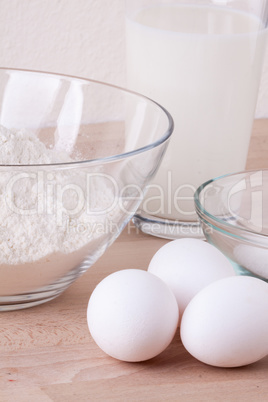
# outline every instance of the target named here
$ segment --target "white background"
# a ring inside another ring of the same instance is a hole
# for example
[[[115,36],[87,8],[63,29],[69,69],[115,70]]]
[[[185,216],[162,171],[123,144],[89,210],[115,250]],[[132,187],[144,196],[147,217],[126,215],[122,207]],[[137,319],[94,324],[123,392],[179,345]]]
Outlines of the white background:
[[[112,83],[121,86],[125,86],[125,49],[124,26],[124,0],[0,0],[0,66],[31,69],[61,73],[91,78]],[[268,55],[267,55],[262,79],[256,113],[256,117],[268,117]]]

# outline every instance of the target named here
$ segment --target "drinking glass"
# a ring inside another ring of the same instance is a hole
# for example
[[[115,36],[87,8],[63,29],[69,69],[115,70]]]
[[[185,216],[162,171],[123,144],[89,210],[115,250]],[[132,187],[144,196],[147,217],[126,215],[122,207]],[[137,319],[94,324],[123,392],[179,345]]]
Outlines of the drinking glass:
[[[127,82],[128,88],[148,96],[166,108],[173,117],[175,125],[174,133],[157,175],[149,188],[143,203],[134,218],[135,224],[143,231],[157,236],[169,238],[187,237],[204,237],[195,212],[193,196],[198,186],[213,177],[245,169],[261,74],[267,34],[267,0],[193,0],[126,0],[126,24]]]

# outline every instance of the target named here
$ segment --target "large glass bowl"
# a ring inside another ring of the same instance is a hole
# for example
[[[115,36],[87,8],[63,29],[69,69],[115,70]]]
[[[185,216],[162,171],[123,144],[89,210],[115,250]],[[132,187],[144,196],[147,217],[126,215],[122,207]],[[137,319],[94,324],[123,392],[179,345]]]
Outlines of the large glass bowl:
[[[9,69],[0,69],[0,267],[0,311],[30,307],[52,299],[62,292],[97,260],[117,237],[135,212],[143,198],[146,187],[156,172],[169,141],[173,128],[172,118],[166,110],[146,97],[106,84],[89,80],[47,73]]]
[[[268,170],[260,170],[256,171],[247,171],[228,175],[213,179],[201,185],[197,190],[195,194],[195,204],[197,213],[201,222],[202,228],[206,239],[224,253],[232,262],[237,273],[243,275],[248,275],[260,278],[268,282]]]

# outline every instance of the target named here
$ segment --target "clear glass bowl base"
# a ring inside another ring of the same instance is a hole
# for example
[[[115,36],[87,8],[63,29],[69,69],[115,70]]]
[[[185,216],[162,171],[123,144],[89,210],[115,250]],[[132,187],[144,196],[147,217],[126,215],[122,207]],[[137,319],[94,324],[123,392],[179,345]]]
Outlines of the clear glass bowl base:
[[[36,306],[50,301],[59,296],[79,277],[85,272],[85,268],[82,263],[81,266],[78,267],[69,272],[68,274],[56,281],[52,284],[42,287],[31,292],[31,291],[15,295],[0,296],[0,312],[11,311],[19,310]]]
[[[0,300],[0,312],[4,312],[13,311],[24,309],[36,306],[50,301],[61,294],[63,292],[59,292],[59,294],[54,295],[50,297],[49,298],[47,294],[44,298],[42,294],[33,295],[33,294],[26,295],[28,294],[11,297],[12,296],[6,297],[1,297]],[[36,297],[38,298],[36,301]]]
[[[191,238],[205,239],[202,228],[198,220],[196,221],[172,221],[167,219],[163,219],[155,216],[145,214],[144,212],[140,212],[135,214],[133,218],[133,222],[137,228],[141,230],[144,233],[154,236],[173,240],[186,237]]]

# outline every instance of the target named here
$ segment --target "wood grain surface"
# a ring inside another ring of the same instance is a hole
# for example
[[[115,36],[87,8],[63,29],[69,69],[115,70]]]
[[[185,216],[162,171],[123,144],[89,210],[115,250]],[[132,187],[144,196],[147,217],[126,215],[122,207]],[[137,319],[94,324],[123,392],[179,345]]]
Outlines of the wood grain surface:
[[[215,368],[198,362],[186,352],[181,343],[178,332],[171,344],[164,352],[155,358],[143,363],[128,363],[118,361],[106,355],[96,346],[88,331],[86,317],[87,304],[91,293],[100,280],[114,271],[129,268],[146,269],[153,254],[168,241],[139,233],[131,222],[123,233],[94,266],[58,298],[48,303],[32,308],[19,311],[0,313],[0,402],[94,401],[147,401],[224,401],[263,402],[268,401],[268,356],[257,363],[242,368],[226,369]],[[248,169],[268,167],[268,123],[264,120],[255,121],[247,167]]]

